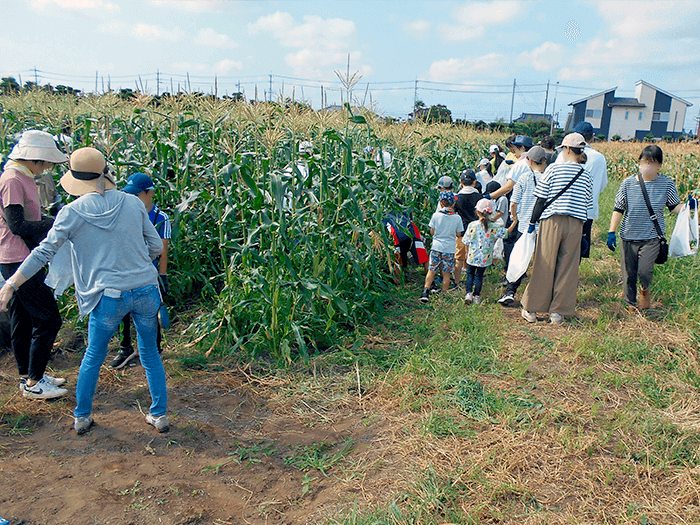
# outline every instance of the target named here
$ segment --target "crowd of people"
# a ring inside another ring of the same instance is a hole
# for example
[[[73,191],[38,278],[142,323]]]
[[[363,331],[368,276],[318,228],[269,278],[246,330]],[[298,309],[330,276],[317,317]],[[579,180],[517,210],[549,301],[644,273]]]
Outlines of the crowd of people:
[[[521,299],[521,316],[529,323],[537,322],[539,314],[547,314],[551,323],[558,325],[575,313],[580,261],[590,255],[592,223],[599,218],[599,197],[608,184],[606,158],[591,146],[594,130],[590,123],[582,122],[555,147],[554,137],[546,136],[536,144],[531,137],[520,135],[509,137],[505,142],[506,154],[497,143],[490,146],[488,158],[481,158],[475,170],[465,169],[460,174],[460,189],[455,195],[452,177],[442,175],[437,184],[439,195],[437,208],[429,223],[432,239],[428,270],[419,301],[429,303],[431,294],[461,289],[461,277],[466,267],[467,279],[463,290],[465,303],[480,304],[484,272],[494,262],[494,255],[503,259],[506,271],[516,242],[525,242],[524,236],[534,236],[534,255],[518,251],[515,266],[530,263],[532,273]],[[643,148],[639,158],[639,174],[623,180],[616,197],[606,245],[615,252],[618,226],[622,243],[621,263],[624,286],[624,301],[630,310],[649,309],[654,265],[665,248],[664,207],[677,214],[683,206],[672,178],[660,174],[664,154],[659,146],[651,145]],[[518,289],[527,276],[524,272],[510,281],[506,276],[500,281],[506,290],[497,302],[505,307],[515,306]],[[689,198],[691,210],[697,206],[695,199]]]
[[[12,347],[18,369],[20,393],[27,399],[50,399],[67,395],[66,379],[46,374],[47,366],[62,321],[53,291],[45,282],[47,265],[65,245],[70,251],[71,270],[80,316],[89,316],[87,348],[79,368],[73,428],[81,435],[93,427],[93,398],[111,338],[121,325],[120,351],[109,366],[118,370],[140,358],[153,400],[145,421],[161,432],[168,431],[166,378],[161,358],[161,334],[158,316],[167,292],[167,253],[170,230],[169,218],[154,202],[155,184],[146,173],[132,173],[120,191],[103,153],[92,147],[75,148],[69,157],[59,149],[54,136],[40,130],[25,131],[12,150],[0,178],[0,270],[5,281],[0,291],[0,311],[9,311]],[[474,168],[460,171],[458,190],[451,176],[442,175],[437,182],[438,203],[429,223],[432,249],[428,252],[410,213],[388,214],[384,221],[405,268],[411,255],[415,263],[424,265],[426,274],[420,302],[428,303],[432,293],[463,289],[465,303],[481,304],[485,271],[499,258],[507,270],[519,239],[536,238],[530,278],[521,299],[521,315],[527,322],[536,323],[539,314],[548,314],[551,323],[559,324],[575,313],[580,261],[590,252],[592,223],[599,218],[598,198],[608,183],[606,158],[590,146],[594,129],[584,121],[556,147],[553,137],[545,137],[536,145],[531,137],[520,135],[506,139],[504,152],[496,143]],[[656,145],[645,146],[639,157],[639,173],[622,181],[616,197],[607,240],[610,250],[616,250],[618,227],[622,243],[621,258],[625,302],[632,310],[649,308],[654,265],[665,248],[664,207],[677,214],[682,206],[675,183],[661,172],[664,152]],[[515,297],[526,275],[503,281],[505,292],[497,302],[506,307],[516,304]],[[77,198],[64,206],[48,170],[66,162],[69,168],[59,181],[65,192]],[[309,177],[307,159],[314,145],[302,141],[296,168],[305,179]],[[366,156],[387,169],[393,160],[390,155],[366,149]],[[131,321],[136,326],[138,351],[134,349],[131,338]],[[698,204],[690,198],[691,209]]]

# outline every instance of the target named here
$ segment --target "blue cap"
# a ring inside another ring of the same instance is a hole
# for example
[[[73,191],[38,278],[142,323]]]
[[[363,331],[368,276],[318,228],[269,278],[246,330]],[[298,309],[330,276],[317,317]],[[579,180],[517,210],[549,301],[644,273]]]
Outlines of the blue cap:
[[[140,172],[132,174],[127,180],[127,184],[122,191],[135,195],[151,189],[155,189],[153,181],[149,176]]]
[[[439,199],[442,203],[442,201],[446,201],[452,204],[455,202],[455,196],[453,192],[448,190],[445,190],[440,193]]]
[[[573,131],[575,132],[583,135],[588,134],[593,134],[594,130],[593,126],[589,122],[583,121],[578,123],[575,127]]]

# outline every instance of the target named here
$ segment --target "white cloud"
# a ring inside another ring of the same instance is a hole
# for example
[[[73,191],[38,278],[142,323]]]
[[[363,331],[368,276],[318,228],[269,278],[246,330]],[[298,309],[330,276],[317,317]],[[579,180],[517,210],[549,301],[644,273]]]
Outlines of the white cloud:
[[[350,52],[351,61],[360,59],[360,51],[349,52],[350,46],[349,38],[355,34],[355,25],[353,21],[336,18],[330,18],[324,19],[318,16],[305,16],[301,24],[296,24],[292,14],[277,11],[270,15],[261,17],[254,23],[248,25],[249,34],[257,34],[263,32],[268,32],[277,39],[283,47],[298,48],[298,51],[290,53],[285,57],[285,62],[294,69],[296,74],[320,74],[320,67],[338,66],[345,63]]]
[[[416,20],[403,26],[404,30],[412,36],[419,38],[426,36],[429,31],[431,27],[431,23],[425,20]]]
[[[141,23],[137,23],[131,31],[131,35],[136,39],[148,41],[157,41],[161,40],[173,42],[181,40],[184,36],[184,32],[178,28],[170,29],[166,29],[159,26]]]
[[[223,48],[234,48],[238,47],[238,44],[229,38],[228,35],[217,33],[213,28],[203,28],[205,29],[200,29],[194,39],[195,43],[210,47]]]
[[[502,25],[513,19],[520,13],[522,3],[515,1],[500,0],[492,2],[485,2],[467,3],[455,9],[452,16],[457,24],[442,24],[439,29],[442,38],[452,41],[463,41],[470,40],[484,36],[488,27],[494,25]]]
[[[31,0],[31,7],[36,10],[42,11],[54,5],[62,9],[76,11],[104,10],[111,11],[119,11],[119,6],[102,0]]]
[[[607,21],[615,35],[626,38],[642,38],[646,36],[672,30],[689,30],[683,34],[689,35],[697,34],[697,28],[700,15],[700,2],[687,0],[681,1],[648,1],[644,0],[628,1],[621,1],[599,1],[598,6],[599,14]]]
[[[152,4],[158,7],[171,7],[182,11],[197,12],[195,13],[203,12],[218,11],[223,2],[222,1],[206,0],[151,0]]]
[[[225,59],[216,64],[215,68],[214,68],[217,74],[226,74],[233,70],[243,70],[243,65],[241,61],[234,61],[229,59]]]
[[[429,75],[430,79],[434,81],[447,81],[455,79],[460,79],[472,77],[476,74],[491,70],[496,70],[501,62],[503,55],[495,53],[474,58],[470,57],[458,58],[454,58],[433,62],[430,68]]]
[[[548,71],[559,66],[562,60],[564,51],[561,45],[551,42],[546,42],[529,52],[523,52],[520,56],[521,60],[530,63],[535,70],[540,71]]]

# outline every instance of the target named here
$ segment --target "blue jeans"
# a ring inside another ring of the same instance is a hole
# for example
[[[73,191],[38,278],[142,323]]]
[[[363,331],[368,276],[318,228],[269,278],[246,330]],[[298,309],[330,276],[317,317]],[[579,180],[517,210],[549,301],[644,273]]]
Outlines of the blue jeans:
[[[166,413],[167,398],[165,372],[156,346],[157,316],[161,301],[158,286],[154,284],[127,291],[116,291],[106,290],[99,303],[90,314],[88,326],[88,346],[81,363],[76,390],[77,405],[74,411],[75,417],[85,417],[91,415],[93,399],[97,384],[100,369],[106,358],[109,342],[125,315],[131,312],[137,332],[137,340],[141,362],[145,370],[152,401],[149,412],[158,418]]]

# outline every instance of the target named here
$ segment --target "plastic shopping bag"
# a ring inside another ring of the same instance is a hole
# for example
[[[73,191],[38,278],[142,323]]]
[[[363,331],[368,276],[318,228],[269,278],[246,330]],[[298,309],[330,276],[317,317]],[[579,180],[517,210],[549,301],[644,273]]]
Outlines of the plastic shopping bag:
[[[699,228],[698,219],[698,212],[697,208],[690,211],[690,242],[691,250],[693,254],[697,253],[698,249],[698,244],[699,240],[698,233]]]
[[[536,239],[536,232],[522,234],[516,242],[511,253],[508,267],[506,275],[506,279],[510,282],[515,282],[526,272],[535,249]]]
[[[71,242],[67,241],[60,247],[51,260],[49,264],[49,269],[45,281],[48,286],[54,289],[54,296],[59,297],[68,288],[74,284],[72,258],[72,251]]]
[[[691,246],[692,235],[691,218],[691,210],[686,202],[683,206],[677,218],[675,226],[669,244],[669,257],[680,257],[692,255],[697,251],[697,242],[695,243],[696,247],[694,252]],[[697,212],[694,220],[697,224]]]

